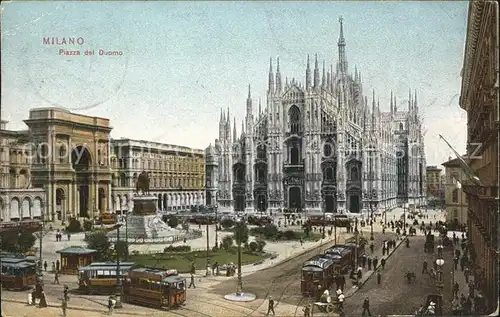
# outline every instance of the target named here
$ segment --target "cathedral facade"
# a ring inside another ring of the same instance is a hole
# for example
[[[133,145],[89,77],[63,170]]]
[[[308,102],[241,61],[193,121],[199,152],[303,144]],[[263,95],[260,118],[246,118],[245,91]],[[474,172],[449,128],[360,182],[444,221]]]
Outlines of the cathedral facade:
[[[356,68],[353,74],[349,72],[346,54],[346,43],[343,33],[343,23],[340,19],[340,34],[338,42],[338,61],[334,72],[333,66],[326,67],[324,60],[321,68],[316,54],[313,70],[308,56],[304,83],[294,79],[283,81],[278,58],[274,72],[272,59],[270,63],[266,106],[263,111],[260,101],[256,112],[249,87],[246,103],[246,116],[238,135],[235,119],[231,125],[230,111],[221,112],[219,124],[219,138],[206,149],[206,205],[217,205],[219,209],[250,212],[268,210],[294,209],[309,212],[374,212],[386,210],[406,203],[417,206],[425,203],[426,192],[425,173],[426,164],[421,120],[419,114],[416,93],[409,92],[407,109],[399,109],[396,97],[391,94],[390,111],[382,112],[377,96],[372,91],[370,101],[364,94],[361,74]]]

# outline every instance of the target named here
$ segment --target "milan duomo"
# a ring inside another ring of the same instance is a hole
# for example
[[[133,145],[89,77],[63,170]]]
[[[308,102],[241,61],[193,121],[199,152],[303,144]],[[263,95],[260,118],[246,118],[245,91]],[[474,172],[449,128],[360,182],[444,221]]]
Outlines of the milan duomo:
[[[370,101],[364,94],[361,74],[356,68],[353,74],[349,71],[341,18],[338,45],[338,61],[334,72],[332,65],[326,68],[323,60],[321,69],[316,55],[313,68],[308,57],[304,83],[294,79],[283,81],[279,61],[270,62],[267,97],[267,105],[263,111],[259,102],[257,114],[249,89],[246,104],[246,116],[239,135],[236,130],[236,121],[231,127],[230,112],[221,113],[219,125],[219,138],[206,149],[207,185],[207,200],[209,204],[218,205],[219,209],[250,212],[268,210],[272,212],[287,209],[310,212],[381,212],[406,203],[415,206],[425,203],[425,170],[426,166],[421,121],[418,114],[417,93],[410,90],[406,106],[399,105],[392,93],[388,111],[382,111],[377,97],[373,91]]]

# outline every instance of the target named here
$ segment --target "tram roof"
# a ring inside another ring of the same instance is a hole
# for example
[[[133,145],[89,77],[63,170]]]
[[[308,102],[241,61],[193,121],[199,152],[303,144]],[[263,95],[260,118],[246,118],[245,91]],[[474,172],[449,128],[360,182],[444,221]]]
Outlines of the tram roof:
[[[71,246],[61,250],[57,250],[56,253],[67,254],[83,254],[81,255],[88,254],[97,253],[98,251],[93,249],[89,249],[81,246]]]
[[[2,266],[5,267],[20,268],[35,267],[35,264],[31,262],[25,261],[13,263],[5,263],[2,258]]]
[[[163,282],[168,283],[175,283],[184,282],[185,280],[185,278],[181,276],[175,275],[171,275],[173,276],[168,276],[163,279]]]
[[[318,259],[308,261],[304,263],[303,268],[307,270],[306,268],[309,267],[316,267],[322,269],[324,269],[333,264],[333,261],[331,259],[325,258],[316,258]]]
[[[95,262],[87,266],[83,266],[78,269],[81,271],[102,270],[116,270],[117,264],[116,262]],[[135,266],[135,262],[120,262],[120,269],[121,271],[128,270]]]

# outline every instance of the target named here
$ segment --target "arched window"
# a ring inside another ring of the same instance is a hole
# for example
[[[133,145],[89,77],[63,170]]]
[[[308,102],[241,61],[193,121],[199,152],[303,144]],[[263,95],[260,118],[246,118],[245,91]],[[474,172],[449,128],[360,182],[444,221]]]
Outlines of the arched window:
[[[332,167],[328,167],[326,170],[326,180],[332,181],[334,178],[333,168]]]
[[[452,202],[457,203],[458,201],[458,189],[454,188],[456,189],[453,189],[452,194]]]
[[[350,172],[351,180],[355,181],[359,180],[358,169],[357,167],[352,167]]]
[[[455,209],[453,211],[453,218],[458,218],[458,211],[459,210]]]
[[[67,154],[67,153],[66,149],[64,145],[61,145],[59,148],[59,157],[60,163],[64,163],[64,160]]]
[[[266,157],[266,150],[264,145],[259,145],[257,148],[257,158],[260,159],[265,159]]]
[[[289,115],[290,131],[292,134],[296,134],[300,132],[300,111],[298,107],[294,105],[290,107],[288,114]]]
[[[290,151],[290,164],[293,165],[298,165],[300,160],[300,155],[298,147],[298,145],[294,143],[291,148]]]
[[[332,146],[333,146],[331,141],[329,139],[326,143],[325,141],[323,152],[325,158],[330,158],[332,155]]]

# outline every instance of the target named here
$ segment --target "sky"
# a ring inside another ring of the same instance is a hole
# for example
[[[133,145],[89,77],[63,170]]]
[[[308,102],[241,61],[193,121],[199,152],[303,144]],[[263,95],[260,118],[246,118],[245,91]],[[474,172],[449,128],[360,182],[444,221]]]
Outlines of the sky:
[[[2,119],[9,120],[9,130],[26,129],[23,120],[28,118],[30,109],[41,107],[61,107],[80,114],[110,118],[113,127],[112,136],[176,144],[204,149],[218,137],[218,123],[221,108],[230,108],[231,115],[236,117],[238,132],[245,114],[247,93],[250,83],[256,112],[259,97],[265,105],[269,64],[269,59],[279,57],[282,76],[305,82],[306,54],[318,54],[319,59],[335,66],[338,55],[339,17],[343,16],[347,58],[350,72],[356,67],[362,74],[364,93],[370,97],[374,89],[383,110],[389,111],[391,89],[397,98],[399,109],[407,108],[408,89],[417,90],[419,109],[423,120],[427,165],[440,165],[453,154],[437,134],[442,134],[459,152],[466,153],[466,112],[459,107],[459,101],[467,18],[468,1],[386,2],[327,2],[169,2],[165,1],[137,2],[79,2],[42,2],[1,2],[1,89]],[[71,38],[83,38],[83,44],[51,45],[42,43],[44,38]],[[60,49],[80,52],[81,56],[61,54]],[[100,50],[121,55],[100,55]],[[93,50],[94,55],[83,54]]]

